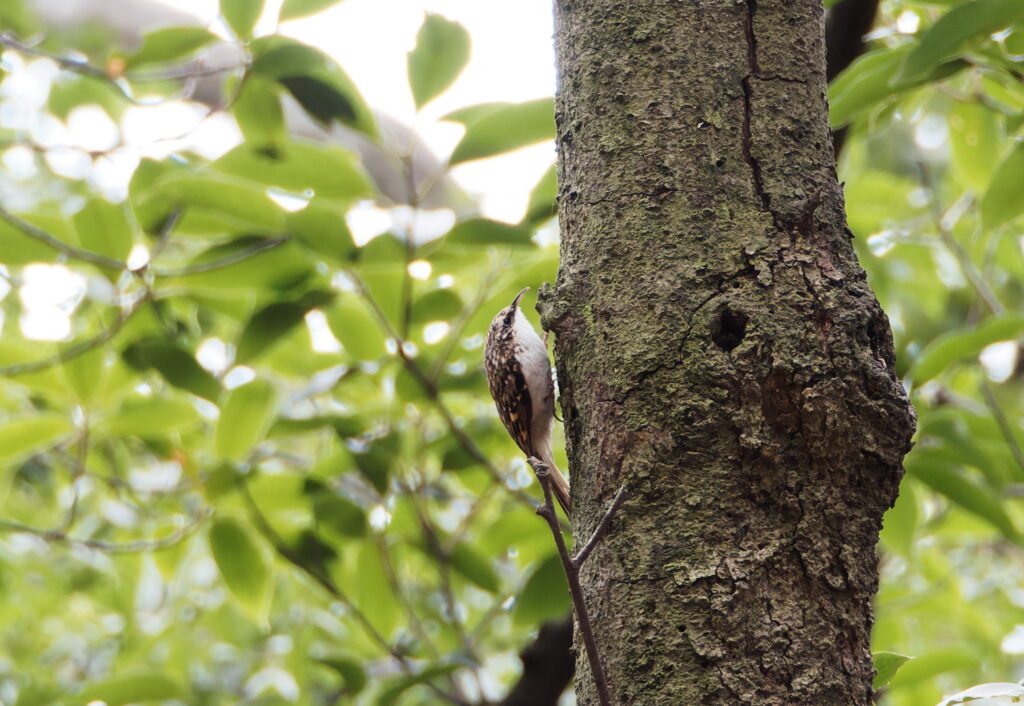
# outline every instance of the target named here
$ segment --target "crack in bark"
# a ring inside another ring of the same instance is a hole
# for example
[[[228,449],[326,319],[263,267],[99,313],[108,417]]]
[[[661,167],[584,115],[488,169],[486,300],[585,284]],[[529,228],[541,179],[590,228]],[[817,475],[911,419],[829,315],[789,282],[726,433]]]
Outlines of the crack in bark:
[[[752,119],[753,110],[751,102],[751,79],[760,79],[760,72],[756,52],[756,38],[754,30],[754,17],[757,10],[757,0],[746,0],[745,32],[747,47],[747,62],[748,74],[741,79],[744,107],[743,116],[741,149],[744,160],[751,168],[755,193],[761,201],[762,209],[771,216],[773,223],[778,231],[783,230],[777,214],[772,209],[769,196],[764,187],[763,178],[759,162],[752,152]]]

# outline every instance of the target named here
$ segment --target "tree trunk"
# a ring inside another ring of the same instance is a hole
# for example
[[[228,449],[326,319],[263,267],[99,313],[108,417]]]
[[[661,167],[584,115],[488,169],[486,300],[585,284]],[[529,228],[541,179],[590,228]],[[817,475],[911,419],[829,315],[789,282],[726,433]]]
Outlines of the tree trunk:
[[[603,544],[583,567],[584,587],[614,699],[618,704],[868,704],[871,700],[871,600],[878,584],[875,548],[882,515],[895,498],[915,418],[894,369],[890,328],[853,253],[836,175],[827,112],[821,0],[633,0],[556,0],[556,36],[560,82],[556,106],[562,262],[556,287],[540,301],[545,325],[557,334],[556,352],[574,495],[574,534],[586,538],[621,483],[631,478],[631,492]],[[586,658],[577,644],[578,703],[598,703]]]

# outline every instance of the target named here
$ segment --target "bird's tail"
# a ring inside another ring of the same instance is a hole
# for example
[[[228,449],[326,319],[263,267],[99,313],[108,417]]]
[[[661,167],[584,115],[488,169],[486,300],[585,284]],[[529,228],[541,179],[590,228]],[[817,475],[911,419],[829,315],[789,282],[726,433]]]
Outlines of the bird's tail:
[[[539,450],[539,458],[548,466],[552,483],[552,490],[556,499],[565,513],[567,517],[571,517],[572,505],[568,481],[555,465],[550,448],[544,448]]]

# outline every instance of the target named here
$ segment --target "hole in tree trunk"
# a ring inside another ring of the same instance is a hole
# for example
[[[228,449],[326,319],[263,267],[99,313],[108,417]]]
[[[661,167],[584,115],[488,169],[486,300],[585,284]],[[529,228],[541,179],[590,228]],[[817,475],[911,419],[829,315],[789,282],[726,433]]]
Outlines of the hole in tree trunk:
[[[730,351],[737,347],[744,338],[747,324],[749,318],[745,313],[725,307],[711,326],[711,337],[715,344],[724,351]]]

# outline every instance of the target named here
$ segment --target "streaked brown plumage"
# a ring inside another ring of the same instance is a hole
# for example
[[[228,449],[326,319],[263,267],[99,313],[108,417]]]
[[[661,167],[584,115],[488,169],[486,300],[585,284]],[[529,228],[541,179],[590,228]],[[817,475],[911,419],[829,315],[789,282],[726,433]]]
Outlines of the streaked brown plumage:
[[[571,512],[571,502],[568,483],[554,463],[550,442],[551,427],[554,414],[554,388],[546,346],[517,306],[525,289],[518,294],[510,305],[500,310],[491,323],[486,339],[484,361],[490,392],[495,401],[499,416],[512,438],[526,455],[537,457],[550,468],[554,495],[568,516]]]

